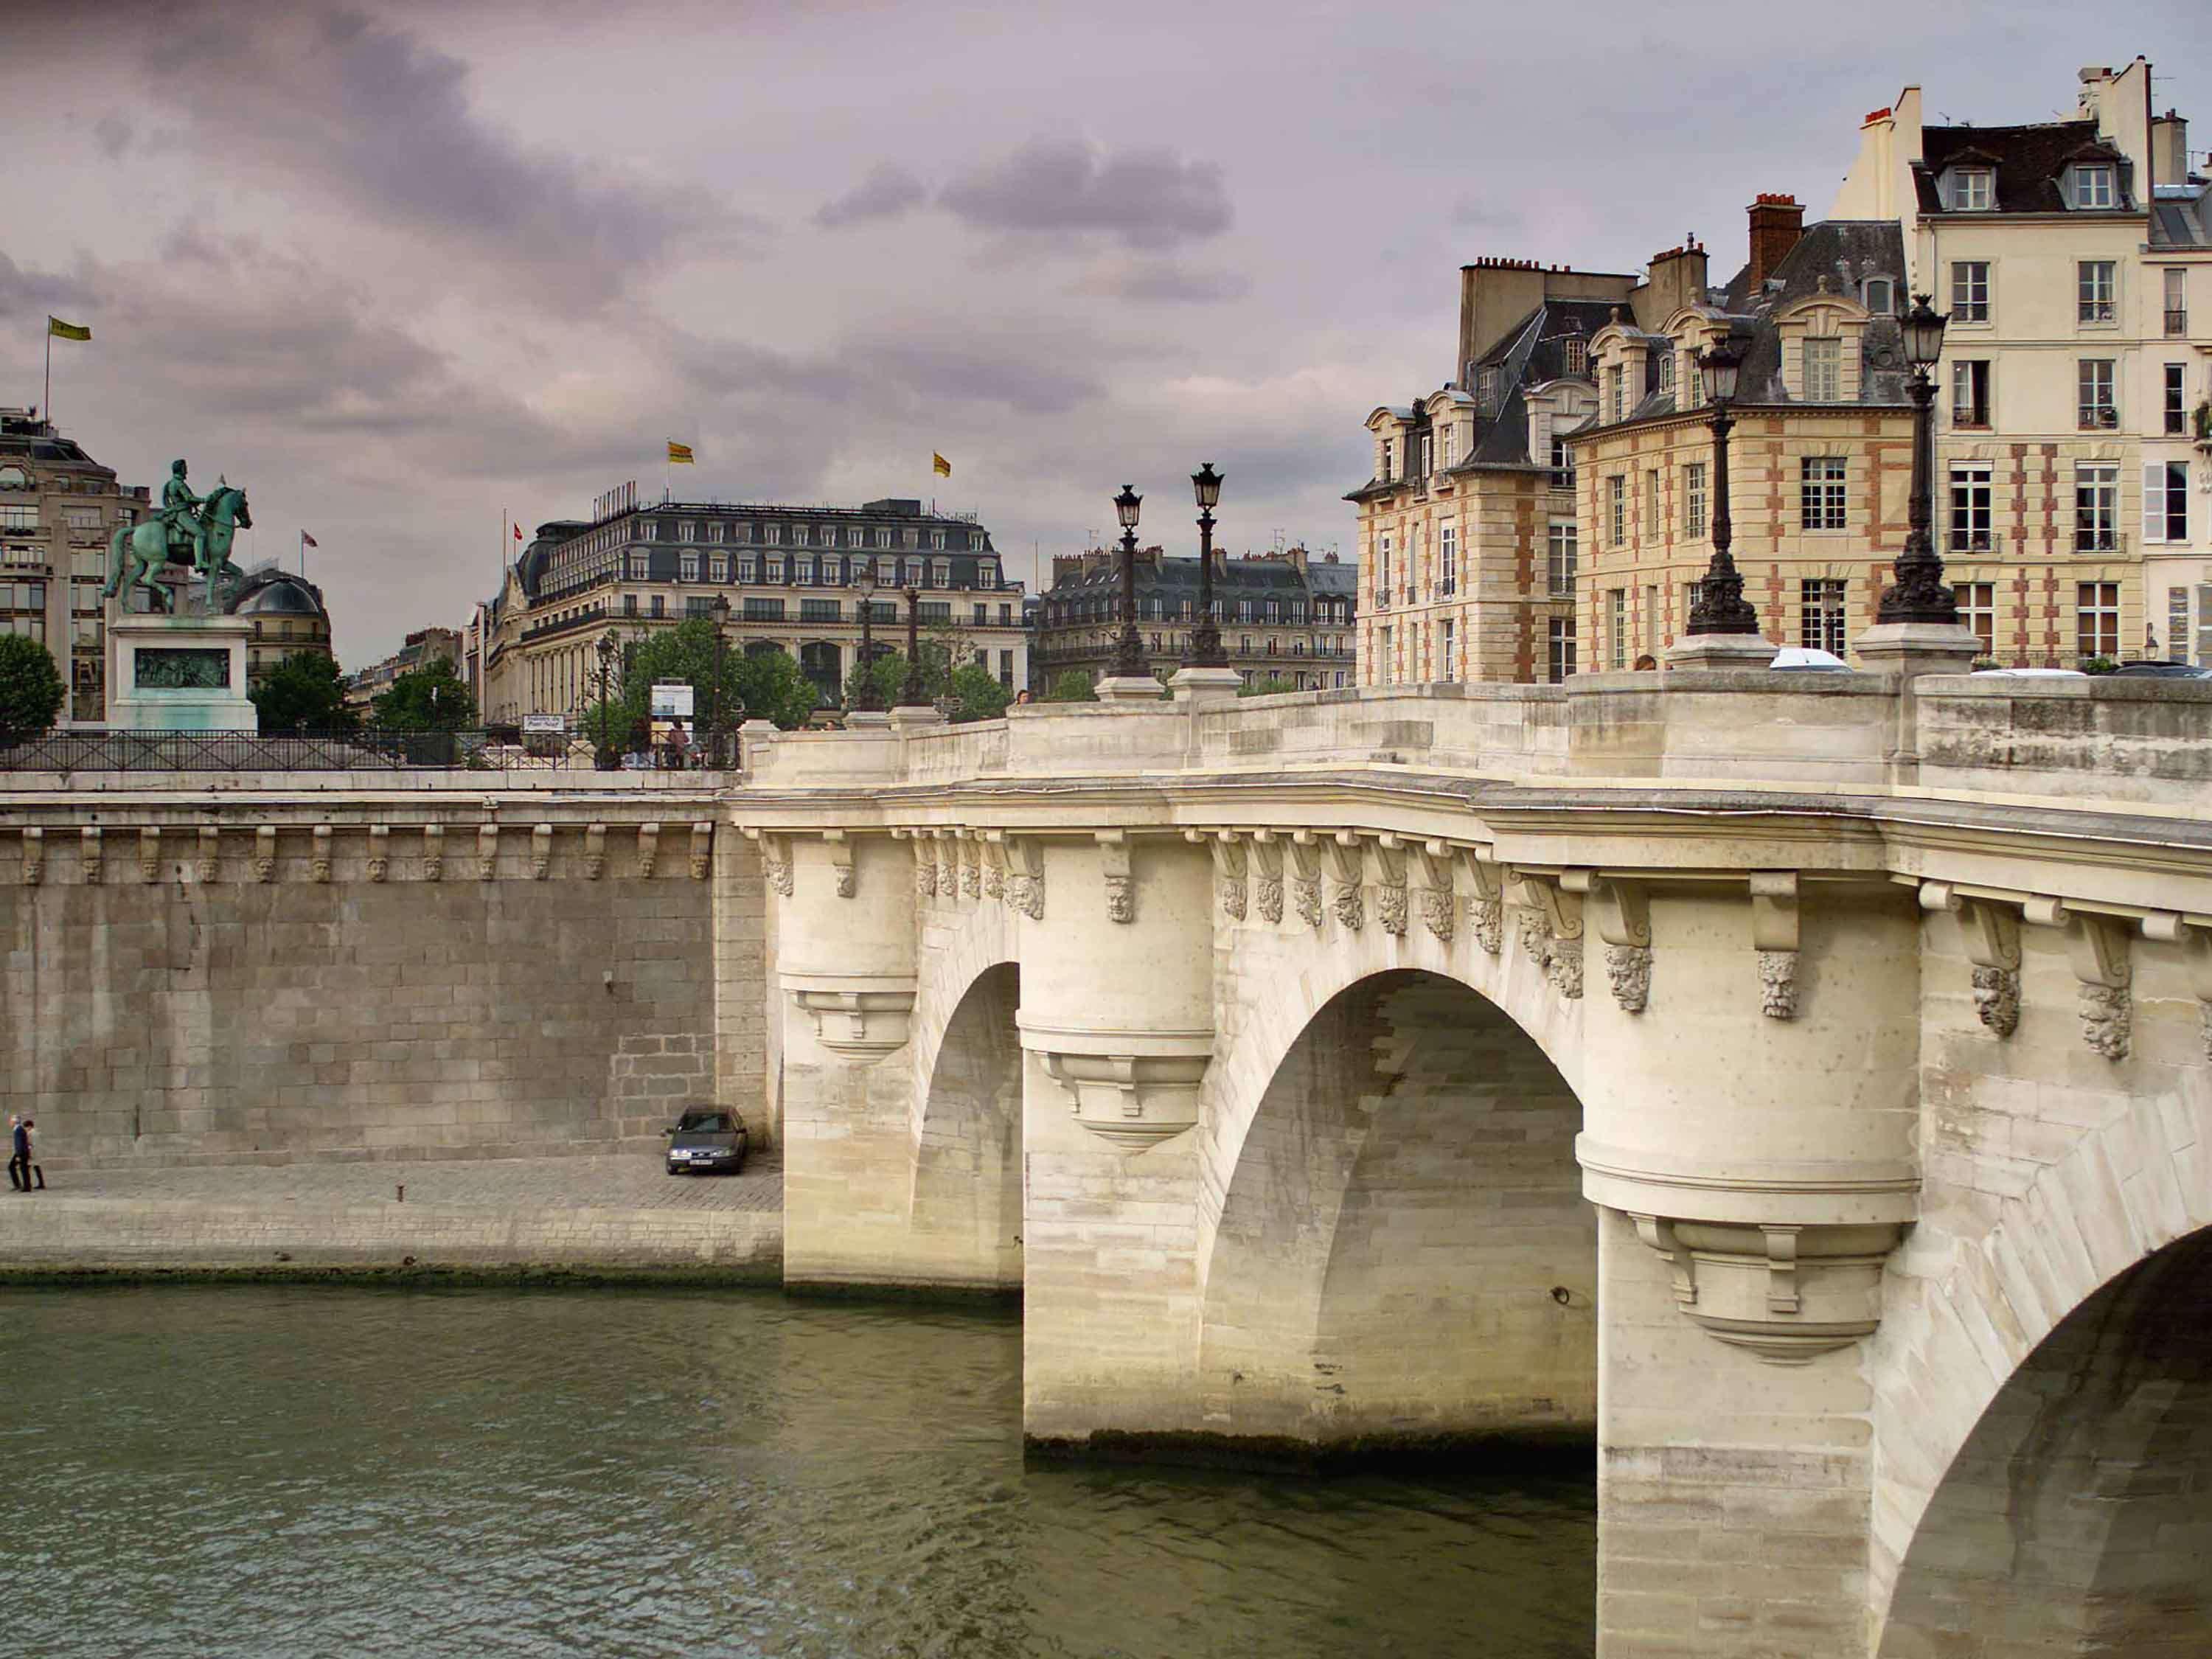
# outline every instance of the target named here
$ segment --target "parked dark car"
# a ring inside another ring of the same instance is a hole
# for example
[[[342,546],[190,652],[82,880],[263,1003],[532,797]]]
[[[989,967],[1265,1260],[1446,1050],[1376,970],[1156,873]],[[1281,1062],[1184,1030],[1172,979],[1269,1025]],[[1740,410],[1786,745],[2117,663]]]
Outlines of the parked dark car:
[[[2212,678],[2212,671],[2185,662],[2147,660],[2124,664],[2113,672],[2112,678],[2150,678],[2197,679]]]
[[[684,1109],[673,1128],[665,1132],[671,1138],[665,1158],[668,1174],[705,1173],[736,1174],[741,1172],[748,1149],[747,1131],[736,1114],[716,1107],[702,1106]]]

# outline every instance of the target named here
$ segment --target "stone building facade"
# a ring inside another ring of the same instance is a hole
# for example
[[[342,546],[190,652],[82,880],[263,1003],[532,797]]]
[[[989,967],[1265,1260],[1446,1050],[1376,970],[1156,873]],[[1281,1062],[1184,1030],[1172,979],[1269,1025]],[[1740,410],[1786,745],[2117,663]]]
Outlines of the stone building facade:
[[[1683,267],[1685,301],[1663,316],[1647,304],[1642,323],[1626,313],[1595,332],[1589,348],[1598,392],[1595,415],[1572,438],[1584,546],[1578,629],[1588,671],[1628,670],[1661,654],[1686,628],[1696,584],[1709,566],[1717,474],[1714,441],[1697,367],[1699,356],[1725,338],[1743,355],[1729,463],[1735,559],[1770,638],[1844,654],[1873,613],[1905,526],[1912,436],[1900,336],[1892,310],[1905,270],[1900,235],[1893,223],[1827,223],[1801,229],[1802,210],[1791,198],[1763,195],[1749,208],[1750,259],[1724,289],[1707,290],[1705,249],[1692,246],[1673,257]]]
[[[1933,125],[1923,121],[1922,89],[1911,85],[1862,124],[1859,153],[1833,206],[1835,219],[1893,222],[1904,239],[1911,291],[1926,291],[1951,319],[1938,371],[1936,514],[1938,540],[1968,618],[2001,662],[2069,665],[2089,657],[2191,656],[2212,663],[2211,445],[2197,441],[2196,410],[2212,398],[2212,289],[2191,297],[2192,285],[2212,283],[2203,179],[2192,172],[2181,117],[2152,115],[2150,64],[2139,58],[2122,69],[2083,68],[2075,111],[2063,119],[2020,125]]]
[[[670,501],[639,506],[617,491],[611,509],[591,521],[549,521],[511,567],[482,627],[480,713],[487,721],[508,722],[532,714],[579,714],[598,698],[598,641],[610,633],[624,641],[710,613],[716,597],[728,599],[730,649],[750,653],[781,651],[794,657],[825,704],[835,704],[860,646],[860,601],[852,591],[866,570],[878,586],[873,623],[879,645],[904,623],[901,590],[919,588],[922,624],[937,635],[957,632],[961,652],[1012,688],[1028,684],[1028,634],[1023,621],[1023,585],[1008,579],[987,529],[971,516],[925,512],[920,500],[886,498],[851,508]]]
[[[97,723],[105,717],[105,628],[100,590],[106,580],[109,539],[117,526],[136,522],[149,511],[147,488],[121,485],[113,471],[30,410],[0,409],[0,629],[39,640],[54,657],[70,690],[64,711],[64,723]]]
[[[465,678],[464,634],[459,630],[434,626],[406,634],[400,650],[348,678],[344,697],[347,706],[365,715],[372,709],[375,698],[389,690],[396,678],[442,659]]]
[[[1354,683],[1358,571],[1332,552],[1316,556],[1301,545],[1285,551],[1234,556],[1215,551],[1214,601],[1224,650],[1246,685],[1277,678],[1301,690],[1334,689]],[[1042,693],[1066,672],[1080,672],[1093,683],[1109,673],[1120,629],[1118,551],[1097,550],[1054,559],[1053,583],[1038,605],[1031,658],[1036,691]],[[1138,550],[1135,569],[1138,620],[1149,671],[1165,677],[1181,666],[1197,616],[1198,561],[1166,556],[1158,546]]]
[[[288,657],[301,653],[332,657],[331,620],[320,587],[299,574],[285,572],[272,565],[250,573],[228,602],[229,613],[246,618],[252,627],[248,641],[248,678],[256,684]]]

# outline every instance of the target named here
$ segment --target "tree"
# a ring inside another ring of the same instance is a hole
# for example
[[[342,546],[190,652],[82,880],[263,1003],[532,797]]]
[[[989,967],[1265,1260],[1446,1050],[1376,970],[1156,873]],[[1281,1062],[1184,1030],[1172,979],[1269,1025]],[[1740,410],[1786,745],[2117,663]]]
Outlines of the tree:
[[[984,667],[971,663],[955,671],[950,678],[949,692],[959,707],[951,718],[957,722],[1001,718],[1014,694]]]
[[[423,666],[397,677],[389,690],[375,698],[373,706],[374,724],[380,730],[391,732],[459,731],[472,726],[476,718],[475,697],[449,661],[440,658]]]
[[[0,740],[15,741],[49,730],[60,711],[65,696],[64,684],[53,658],[42,643],[17,634],[0,635]]]
[[[1064,672],[1054,679],[1045,696],[1044,701],[1054,702],[1091,702],[1097,700],[1091,680],[1083,671],[1072,669]]]
[[[787,731],[802,726],[818,702],[817,690],[789,654],[779,649],[748,655],[724,643],[719,652],[720,672],[718,696],[716,629],[710,617],[688,617],[673,628],[662,629],[630,647],[624,659],[619,697],[632,722],[649,719],[651,687],[656,684],[684,684],[693,687],[695,727],[704,732],[719,716],[732,731],[744,718],[766,718]]]
[[[307,731],[350,732],[358,722],[355,714],[343,705],[343,684],[336,660],[325,653],[303,651],[289,654],[248,692],[258,712],[258,728],[263,734]]]
[[[1297,692],[1301,688],[1294,682],[1281,676],[1267,675],[1238,689],[1239,696],[1269,696]]]
[[[939,698],[951,695],[954,647],[944,640],[924,637],[916,643],[921,666],[921,694],[923,703],[934,703]],[[867,672],[885,708],[900,705],[905,699],[908,659],[902,651],[879,653]],[[848,677],[846,690],[848,704],[855,702],[862,680],[862,670],[857,661]]]

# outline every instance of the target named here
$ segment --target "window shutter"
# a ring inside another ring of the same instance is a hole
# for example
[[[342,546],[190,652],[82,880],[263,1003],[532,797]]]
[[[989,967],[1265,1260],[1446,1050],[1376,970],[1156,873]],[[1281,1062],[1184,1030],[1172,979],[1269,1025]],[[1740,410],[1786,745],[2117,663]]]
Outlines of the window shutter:
[[[2142,511],[2142,537],[2145,544],[2162,544],[2166,541],[2166,472],[2163,462],[2144,465]]]

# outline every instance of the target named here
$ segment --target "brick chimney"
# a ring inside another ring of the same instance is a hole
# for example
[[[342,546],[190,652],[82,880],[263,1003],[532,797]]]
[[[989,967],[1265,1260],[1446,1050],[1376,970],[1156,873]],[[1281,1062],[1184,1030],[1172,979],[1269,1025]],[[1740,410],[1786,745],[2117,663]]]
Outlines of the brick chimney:
[[[1749,234],[1749,286],[1754,291],[1767,279],[1802,236],[1803,210],[1793,195],[1761,192],[1747,210]]]

